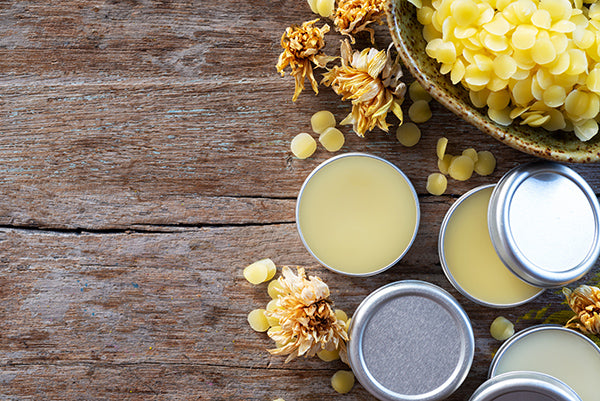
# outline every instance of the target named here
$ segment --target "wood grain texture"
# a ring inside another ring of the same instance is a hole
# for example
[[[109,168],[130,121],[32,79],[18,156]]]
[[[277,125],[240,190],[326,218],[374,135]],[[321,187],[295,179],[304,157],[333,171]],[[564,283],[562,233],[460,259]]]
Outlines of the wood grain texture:
[[[320,109],[332,110],[339,122],[350,110],[330,89],[321,87],[318,96],[307,90],[292,104],[293,80],[287,75],[282,78],[275,71],[280,36],[288,25],[313,18],[305,1],[127,0],[85,1],[0,1],[0,321],[0,398],[10,400],[270,400],[281,396],[288,401],[338,398],[328,383],[332,373],[346,365],[305,358],[287,364],[265,351],[272,345],[265,334],[253,332],[246,324],[246,313],[267,303],[266,284],[252,286],[242,278],[241,269],[254,260],[269,256],[279,265],[300,265],[329,283],[335,304],[351,314],[365,296],[380,286],[403,278],[432,281],[455,295],[472,320],[476,338],[476,358],[467,380],[450,400],[465,400],[485,378],[492,354],[500,344],[488,335],[489,324],[500,313],[515,322],[518,330],[539,322],[564,320],[561,294],[550,290],[529,305],[501,311],[479,307],[455,292],[443,275],[437,255],[437,235],[444,214],[459,195],[476,186],[497,181],[509,168],[535,159],[500,144],[433,103],[433,119],[421,125],[423,140],[410,150],[398,144],[393,134],[375,131],[360,139],[345,127],[346,141],[343,152],[362,151],[382,156],[398,165],[414,183],[421,202],[421,226],[413,247],[401,262],[387,272],[364,280],[340,276],[321,268],[302,246],[294,224],[295,198],[306,175],[331,155],[321,148],[311,158],[301,161],[290,157],[289,142],[297,132],[310,132],[309,116]],[[436,170],[435,143],[442,134],[450,139],[449,152],[457,153],[468,147],[494,151],[499,167],[490,177],[474,177],[465,183],[450,180],[448,194],[437,198],[425,193],[426,176]],[[600,166],[574,166],[600,194]],[[373,400],[359,384],[344,400]],[[385,26],[377,27],[377,44],[390,43]],[[328,34],[328,53],[336,52],[340,35]],[[597,283],[598,265],[584,281]]]

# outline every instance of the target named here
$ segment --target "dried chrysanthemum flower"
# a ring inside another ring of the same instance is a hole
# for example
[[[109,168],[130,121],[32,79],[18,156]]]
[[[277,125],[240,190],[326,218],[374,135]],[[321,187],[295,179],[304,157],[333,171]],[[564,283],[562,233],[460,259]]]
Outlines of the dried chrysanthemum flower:
[[[339,32],[350,37],[353,44],[355,43],[354,35],[361,31],[368,31],[371,36],[371,42],[374,43],[374,30],[367,26],[374,22],[381,23],[381,19],[384,14],[384,0],[338,0],[338,5],[334,17],[334,24]]]
[[[587,334],[595,334],[600,335],[600,289],[593,286],[581,285],[573,291],[567,288],[563,288],[563,292],[569,305],[576,314],[565,326],[571,328],[576,328]]]
[[[344,322],[337,319],[329,298],[330,293],[327,285],[317,277],[312,276],[307,279],[303,268],[298,268],[297,276],[289,267],[283,267],[281,276],[278,280],[285,294],[277,298],[276,306],[274,310],[267,312],[267,316],[279,319],[279,327],[268,332],[269,337],[283,346],[268,351],[273,355],[288,355],[286,363],[299,356],[312,356],[322,350],[332,351],[336,349],[340,350],[340,355],[345,361],[346,342],[348,338]]]
[[[287,28],[281,39],[281,45],[284,50],[280,55],[276,67],[278,72],[283,76],[285,75],[284,69],[288,64],[291,68],[291,74],[295,79],[295,92],[292,100],[295,102],[299,95],[304,88],[304,80],[308,75],[313,91],[318,94],[318,84],[314,76],[311,62],[317,66],[323,68],[329,62],[336,58],[324,54],[321,50],[325,45],[324,38],[325,33],[329,32],[330,27],[326,24],[321,28],[313,26],[319,19],[309,21],[305,22],[300,26],[294,25]]]
[[[387,114],[390,110],[396,115],[402,125],[403,115],[401,107],[406,91],[406,85],[399,80],[402,76],[402,71],[398,56],[393,60],[391,56],[391,43],[387,50],[379,51],[373,48],[367,48],[360,52],[356,50],[353,54],[349,43],[346,39],[341,46],[341,53],[342,65],[334,67],[325,74],[322,83],[333,88],[336,93],[342,96],[342,100],[352,99],[352,111],[340,124],[352,124],[354,130],[359,136],[363,137],[366,131],[371,130],[376,126],[387,132],[388,126],[386,119]]]

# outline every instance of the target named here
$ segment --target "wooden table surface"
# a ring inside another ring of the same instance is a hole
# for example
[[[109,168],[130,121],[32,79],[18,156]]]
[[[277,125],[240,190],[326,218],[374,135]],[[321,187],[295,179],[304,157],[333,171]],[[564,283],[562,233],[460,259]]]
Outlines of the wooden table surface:
[[[308,160],[293,159],[288,146],[294,134],[310,130],[309,117],[321,108],[333,111],[339,122],[350,108],[325,86],[317,97],[307,88],[293,104],[293,78],[275,73],[280,37],[287,26],[314,18],[304,0],[204,1],[164,0],[0,1],[0,399],[14,400],[271,400],[282,396],[286,401],[374,399],[358,384],[348,395],[339,395],[329,386],[331,375],[345,364],[302,358],[289,363],[265,351],[273,345],[265,334],[252,331],[246,323],[247,312],[267,304],[266,284],[252,286],[242,276],[242,268],[260,258],[271,257],[277,265],[302,266],[329,284],[335,305],[351,314],[366,295],[386,283],[404,279],[428,280],[451,292],[469,313],[476,337],[476,356],[469,376],[450,400],[465,400],[484,381],[494,351],[501,345],[487,334],[492,319],[501,314],[511,319],[519,330],[544,321],[565,322],[568,317],[559,291],[548,291],[532,303],[502,311],[477,306],[456,292],[443,275],[437,255],[437,235],[444,214],[458,196],[478,185],[496,182],[509,168],[535,159],[510,148],[481,133],[434,102],[432,120],[420,125],[424,137],[414,149],[401,146],[393,135],[376,130],[362,140],[345,127],[346,143],[341,152],[360,151],[382,156],[399,166],[414,183],[421,203],[421,224],[415,243],[403,260],[386,272],[363,280],[334,274],[320,266],[301,245],[294,221],[295,200],[302,183],[313,168],[332,155],[321,148]],[[492,151],[499,161],[495,174],[462,182],[450,180],[447,194],[436,198],[425,191],[426,176],[436,171],[435,143],[442,134],[450,138],[449,151],[457,153],[468,147]],[[600,192],[600,165],[574,165],[596,191]],[[385,26],[377,28],[377,42],[383,47],[391,41]],[[327,51],[335,53],[341,36],[329,33]],[[598,282],[598,266],[584,281]]]

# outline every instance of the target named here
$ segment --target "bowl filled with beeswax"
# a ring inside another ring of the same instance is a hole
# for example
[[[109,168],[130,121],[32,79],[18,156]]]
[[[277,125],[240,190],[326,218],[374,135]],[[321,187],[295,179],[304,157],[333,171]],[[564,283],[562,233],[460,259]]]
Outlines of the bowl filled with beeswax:
[[[539,157],[566,162],[600,162],[600,138],[598,122],[600,118],[600,3],[578,5],[567,0],[411,0],[388,0],[386,9],[390,31],[401,58],[412,74],[431,95],[447,108],[484,132],[514,148]]]

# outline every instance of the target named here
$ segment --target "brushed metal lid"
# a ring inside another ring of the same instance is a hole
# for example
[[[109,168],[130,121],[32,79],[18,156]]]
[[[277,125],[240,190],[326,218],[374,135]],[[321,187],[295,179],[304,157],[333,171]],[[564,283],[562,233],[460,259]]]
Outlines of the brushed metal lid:
[[[548,375],[536,372],[518,371],[520,372],[509,372],[496,376],[482,384],[472,395],[469,401],[521,401],[525,400],[530,401],[581,401],[581,399],[574,390],[560,380]]]
[[[455,299],[444,290],[430,283],[414,280],[407,280],[393,283],[380,288],[365,298],[354,313],[350,329],[350,339],[347,347],[349,363],[356,377],[365,389],[381,401],[431,401],[445,399],[461,385],[469,371],[474,355],[474,337],[469,318]]]
[[[600,254],[600,207],[593,191],[583,178],[570,168],[554,162],[542,161],[522,165],[510,170],[498,183],[491,197],[488,213],[488,223],[492,242],[501,260],[516,275],[530,284],[540,287],[559,287],[579,279],[591,269]]]

